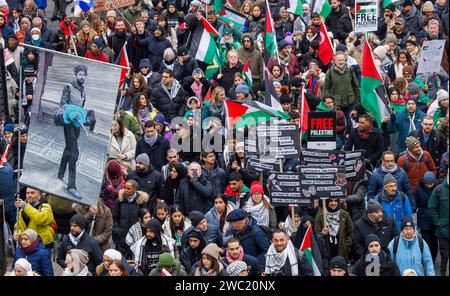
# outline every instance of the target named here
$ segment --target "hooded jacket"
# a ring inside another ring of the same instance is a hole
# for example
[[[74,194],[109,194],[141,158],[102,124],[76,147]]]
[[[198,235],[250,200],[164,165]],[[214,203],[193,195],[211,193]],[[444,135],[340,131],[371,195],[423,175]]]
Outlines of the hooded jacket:
[[[20,234],[27,229],[31,229],[35,230],[43,241],[44,245],[48,245],[54,241],[54,231],[51,226],[54,220],[53,214],[50,204],[40,201],[36,204],[32,205],[28,202],[23,209],[20,209],[18,217],[19,217],[18,223],[14,226],[19,228],[15,230]],[[27,225],[23,218],[23,214],[29,217],[29,221]]]
[[[369,219],[366,211],[363,216],[359,219],[354,222],[354,225],[352,239],[352,247],[354,252],[359,258],[364,255],[366,250],[365,245],[365,240],[368,234],[376,234],[380,238],[382,247],[387,247],[390,241],[399,233],[394,222],[392,218],[388,216],[384,213],[381,221],[377,223]]]
[[[347,66],[345,66],[345,70],[342,72],[333,65],[327,72],[325,77],[325,81],[323,87],[322,92],[324,96],[331,95],[335,98],[335,105],[344,108],[359,102],[360,98],[360,94],[359,85],[357,78],[353,70]]]
[[[389,122],[386,130],[390,133],[398,133],[398,141],[399,151],[404,151],[406,148],[405,140],[409,134],[410,120],[410,112],[406,109],[401,112],[397,114],[395,122]],[[415,112],[414,121],[414,125],[416,129],[421,129],[421,123],[426,114],[421,111],[418,107]]]
[[[406,171],[411,184],[411,190],[414,195],[419,184],[419,182],[427,171],[432,171],[435,176],[437,175],[437,169],[435,164],[429,152],[424,150],[423,149],[423,153],[419,160],[414,159],[410,154],[406,152],[399,157],[397,161],[397,164]],[[408,167],[405,167],[406,163],[405,158],[408,158]]]
[[[417,226],[422,230],[426,230],[430,231],[434,228],[432,220],[428,212],[428,203],[431,197],[433,190],[436,186],[434,186],[431,190],[426,187],[423,178],[419,183],[415,196],[417,205]]]
[[[382,246],[381,250],[382,254],[382,258],[380,263],[379,272],[379,276],[400,276],[399,268],[397,267],[396,263],[392,260],[391,255],[387,247]],[[366,260],[366,256],[369,254],[366,250],[365,256],[360,258],[357,263],[353,266],[352,273],[357,276],[370,276],[370,274],[367,274],[367,268],[369,264]]]
[[[252,40],[250,49],[246,49],[243,47],[238,48],[237,50],[239,58],[244,65],[249,59],[250,63],[250,70],[252,74],[252,79],[254,83],[261,82],[263,74],[263,57],[261,52],[254,47],[253,35],[249,33],[244,33],[241,39],[241,43],[244,44],[244,37],[248,37]]]
[[[383,184],[384,176],[388,173],[381,170],[381,166],[376,168],[370,178],[368,190],[367,194],[369,199],[373,198],[383,190]],[[398,190],[405,193],[408,197],[413,196],[411,189],[411,185],[407,174],[404,169],[398,166],[396,170],[391,173],[397,182],[397,186]],[[415,208],[415,202],[410,199],[411,204],[413,209]]]
[[[394,239],[390,242],[388,248],[391,254],[391,256],[397,265],[400,271],[400,274],[403,274],[404,270],[409,268],[415,270],[418,276],[435,276],[435,273],[433,261],[430,251],[429,247],[425,240],[423,242],[423,252],[421,253],[417,234],[415,234],[412,240],[408,242],[401,233],[400,236],[398,246],[396,253],[394,257],[393,251]]]
[[[394,220],[396,224],[397,229],[400,233],[401,227],[401,221],[404,216],[412,217],[413,213],[409,200],[408,196],[406,194],[402,193],[397,189],[394,195],[391,199],[389,199],[385,190],[376,195],[374,199],[380,203],[382,207],[383,212]],[[402,194],[405,200],[403,202]]]
[[[190,271],[193,265],[201,259],[201,253],[206,245],[207,244],[203,234],[200,230],[193,228],[191,228],[184,232],[188,234],[192,231],[198,232],[197,233],[197,234],[200,240],[200,244],[198,248],[194,251],[187,243],[186,245],[182,250],[180,254],[180,261],[184,267],[185,269]],[[186,237],[188,237],[187,234]]]

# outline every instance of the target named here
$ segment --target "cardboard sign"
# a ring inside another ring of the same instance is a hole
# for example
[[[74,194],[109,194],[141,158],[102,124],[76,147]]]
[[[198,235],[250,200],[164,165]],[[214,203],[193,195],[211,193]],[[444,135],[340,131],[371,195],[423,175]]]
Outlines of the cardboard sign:
[[[302,197],[301,193],[301,189],[300,176],[298,173],[274,173],[267,177],[270,185],[271,195],[271,203],[274,205],[287,205],[291,204],[311,206],[313,201],[310,197],[306,198]]]
[[[334,166],[341,165],[345,166],[345,171],[347,180],[360,180],[363,176],[365,168],[364,165],[365,151],[363,150],[348,151],[328,150],[311,150],[307,149],[302,151],[300,160],[303,165],[314,166],[320,165],[323,166]]]
[[[309,198],[319,197],[321,199],[338,198],[342,198],[345,196],[347,181],[344,166],[338,165],[340,166],[300,166],[299,173],[300,171],[300,181],[302,196]]]
[[[258,125],[256,134],[257,142],[257,148],[259,156],[263,159],[268,158],[282,159],[299,157],[300,147],[300,140],[297,126],[293,124],[278,124],[274,125]]]
[[[115,9],[129,6],[135,3],[136,0],[95,0],[96,5],[93,8],[94,12],[100,11],[111,10],[115,10]]]
[[[275,159],[269,160],[271,159],[266,159],[264,160],[259,158],[255,155],[250,155],[249,154],[250,158],[247,163],[247,169],[251,171],[257,172],[268,173],[277,172],[281,172],[281,169],[279,164],[279,160]]]
[[[420,55],[418,59],[418,65],[417,74],[424,73],[430,73],[439,72],[441,68],[441,64],[443,52],[445,47],[445,40],[433,40],[431,41],[425,41],[422,47]]]
[[[331,150],[336,149],[336,112],[334,111],[332,112],[309,112],[308,117],[307,147],[309,149],[327,150]]]
[[[370,32],[377,31],[378,27],[378,5],[376,0],[355,0],[355,32]]]

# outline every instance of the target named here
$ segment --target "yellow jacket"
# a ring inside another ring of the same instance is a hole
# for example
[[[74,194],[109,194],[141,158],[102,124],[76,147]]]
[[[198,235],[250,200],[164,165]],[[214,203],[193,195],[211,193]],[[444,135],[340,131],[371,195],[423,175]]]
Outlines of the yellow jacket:
[[[42,203],[37,209],[27,203],[25,207],[19,211],[18,230],[19,234],[20,234],[27,229],[31,229],[35,230],[42,240],[44,245],[48,245],[54,241],[54,232],[51,226],[54,220],[53,213],[51,207],[48,203]],[[28,226],[23,219],[22,214],[23,210],[30,219]]]

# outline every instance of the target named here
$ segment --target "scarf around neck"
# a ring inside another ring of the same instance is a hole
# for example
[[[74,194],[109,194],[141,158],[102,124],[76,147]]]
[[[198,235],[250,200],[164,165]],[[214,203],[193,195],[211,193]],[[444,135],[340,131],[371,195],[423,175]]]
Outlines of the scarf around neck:
[[[269,225],[269,209],[265,208],[263,201],[262,201],[258,204],[256,206],[251,198],[249,198],[244,208],[247,212],[252,214],[252,217],[254,217],[259,225],[264,225],[268,227]],[[262,198],[266,198],[265,196]]]
[[[80,242],[83,235],[84,233],[84,229],[77,237],[75,236],[70,232],[69,233],[69,238],[72,244],[76,247],[79,243]]]
[[[156,134],[154,136],[150,138],[145,134],[144,135],[144,139],[145,143],[152,147],[155,144],[158,137],[158,133],[154,133]]]
[[[389,169],[385,167],[382,164],[381,166],[381,170],[382,172],[387,174],[387,173],[391,174],[395,172],[398,168],[398,165],[395,163],[394,162],[394,167],[391,169]]]
[[[340,209],[335,212],[326,211],[326,219],[329,230],[329,233],[330,243],[337,245],[338,241],[337,240],[337,236],[339,231],[340,225],[339,217],[340,213]]]
[[[244,256],[244,251],[242,247],[240,247],[240,253],[237,259],[234,259],[230,256],[228,251],[226,251],[226,257],[228,261],[229,265],[230,264],[237,261],[245,261],[243,260]]]
[[[271,244],[266,255],[265,272],[269,275],[281,270],[284,266],[288,257],[289,259],[290,267],[292,276],[298,276],[298,265],[296,253],[298,251],[294,247],[291,241],[288,241],[287,247],[280,253],[278,253],[274,245],[275,244]]]
[[[332,108],[328,108],[323,104],[325,103],[321,102],[320,103],[317,108],[318,109],[323,111],[327,111],[330,112],[335,110]]]
[[[23,252],[27,255],[29,255],[33,253],[39,246],[40,241],[37,237],[31,244],[30,246],[26,247],[22,247]]]

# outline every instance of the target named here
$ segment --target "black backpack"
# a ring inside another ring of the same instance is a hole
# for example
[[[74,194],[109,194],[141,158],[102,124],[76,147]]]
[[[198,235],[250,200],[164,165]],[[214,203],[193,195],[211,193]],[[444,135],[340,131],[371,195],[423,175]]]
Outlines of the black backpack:
[[[398,235],[394,238],[393,249],[393,255],[395,259],[395,257],[397,252],[400,236]],[[421,253],[423,252],[424,244],[423,238],[421,236],[417,236],[419,242],[419,246]]]

